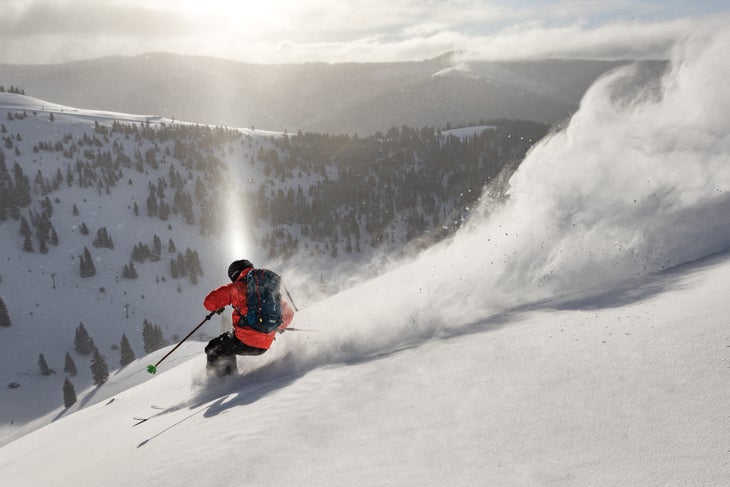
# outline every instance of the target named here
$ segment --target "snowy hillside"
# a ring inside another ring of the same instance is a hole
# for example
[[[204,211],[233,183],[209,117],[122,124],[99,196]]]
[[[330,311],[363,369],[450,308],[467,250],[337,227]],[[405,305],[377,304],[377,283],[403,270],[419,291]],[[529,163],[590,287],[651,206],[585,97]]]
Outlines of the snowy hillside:
[[[724,87],[730,71],[726,53],[730,29],[700,34],[677,46],[671,66],[660,82],[644,84],[640,69],[627,66],[601,79],[589,90],[568,127],[538,143],[510,180],[509,200],[496,204],[486,187],[482,205],[457,235],[377,278],[306,307],[295,317],[294,326],[311,330],[281,334],[270,351],[261,357],[238,359],[243,376],[221,383],[205,383],[201,341],[191,341],[152,378],[143,368],[165,352],[164,348],[127,366],[100,387],[84,389],[68,412],[59,407],[32,425],[6,432],[7,438],[36,429],[0,448],[0,478],[11,485],[179,485],[181,480],[194,485],[723,485],[730,476],[730,334],[727,327],[727,283],[730,278],[730,119],[730,95]],[[175,291],[155,294],[155,301],[172,307]],[[25,273],[21,266],[5,272],[1,286]],[[198,317],[197,301],[185,317]]]
[[[286,135],[259,130],[211,128],[149,116],[75,109],[15,93],[0,93],[0,108],[6,114],[1,129],[4,143],[0,156],[0,240],[5,260],[0,270],[1,325],[10,339],[0,342],[0,380],[8,387],[0,390],[6,408],[0,409],[0,420],[15,437],[19,426],[52,410],[60,403],[67,375],[73,387],[82,391],[92,383],[91,364],[104,360],[113,370],[141,353],[157,349],[161,343],[148,344],[148,328],[156,327],[168,343],[176,341],[194,325],[205,292],[218,285],[229,260],[243,256],[281,271],[301,306],[365,279],[352,272],[378,254],[380,262],[370,275],[383,273],[392,257],[453,234],[477,201],[482,184],[511,164],[511,171],[545,129],[534,124],[502,122],[501,126],[461,128],[438,133],[434,130],[394,129],[378,138],[358,139],[317,134]],[[198,338],[215,336],[223,325],[218,320],[202,329]],[[95,345],[84,351],[77,343],[83,330]]]
[[[730,278],[730,261],[726,254],[651,277],[626,283],[600,295],[571,302],[553,301],[489,316],[433,341],[401,345],[390,353],[363,353],[371,336],[345,339],[359,331],[343,324],[307,334],[285,335],[264,358],[238,361],[256,369],[245,377],[205,388],[200,384],[204,360],[199,356],[179,365],[171,364],[164,373],[84,410],[65,417],[0,449],[0,472],[6,485],[179,485],[182,478],[189,485],[703,485],[722,485],[730,473],[730,429],[728,421],[730,336],[722,318],[730,311],[723,286]],[[323,310],[306,311],[306,319],[323,314]],[[328,307],[351,306],[351,302],[330,302]],[[130,366],[143,375],[143,362]],[[134,417],[152,418],[136,426]]]
[[[197,204],[191,216],[196,224],[190,224],[178,209],[177,196],[195,192],[196,181],[205,180],[205,171],[189,168],[167,155],[175,148],[174,141],[150,141],[141,136],[147,128],[163,135],[165,130],[198,130],[186,136],[192,145],[204,130],[151,115],[135,115],[76,109],[21,95],[0,92],[3,141],[3,211],[10,208],[0,221],[0,296],[10,316],[11,326],[1,328],[0,355],[0,418],[3,434],[14,436],[21,425],[56,408],[59,403],[69,351],[79,373],[70,378],[79,391],[91,386],[90,357],[74,354],[74,332],[82,323],[112,371],[120,366],[119,342],[124,334],[136,356],[144,354],[142,323],[146,320],[160,328],[167,341],[175,341],[192,328],[203,315],[202,298],[208,290],[220,284],[229,261],[244,254],[256,262],[265,262],[262,251],[251,246],[253,239],[241,234],[248,228],[234,194],[230,195],[229,215],[220,215],[231,223],[230,228],[214,237],[202,234],[203,215]],[[221,146],[229,150],[218,154],[208,150],[209,157],[224,157],[226,180],[215,183],[216,193],[227,196],[231,187],[265,179],[253,163],[237,172],[236,161],[246,160],[256,147],[266,146],[272,132],[243,130],[234,132],[235,141]],[[207,272],[194,279],[170,276],[171,261],[184,257],[194,250]],[[31,203],[13,215],[13,199],[22,196],[17,182],[25,179],[30,187]],[[155,186],[155,205],[172,207],[169,217],[148,217],[151,184]],[[79,275],[80,261],[88,248],[97,274],[86,278]],[[134,263],[133,247],[147,245],[155,255]],[[202,330],[200,336],[215,336],[221,331],[223,317]],[[101,230],[107,231],[114,248],[96,244]],[[41,353],[52,372],[48,377],[37,373]],[[181,190],[159,183],[185,171],[178,184]],[[123,278],[123,267],[135,264],[137,278]],[[113,157],[118,168],[110,172],[105,163]],[[25,250],[23,223],[30,229]],[[155,240],[159,239],[161,249],[154,251]]]

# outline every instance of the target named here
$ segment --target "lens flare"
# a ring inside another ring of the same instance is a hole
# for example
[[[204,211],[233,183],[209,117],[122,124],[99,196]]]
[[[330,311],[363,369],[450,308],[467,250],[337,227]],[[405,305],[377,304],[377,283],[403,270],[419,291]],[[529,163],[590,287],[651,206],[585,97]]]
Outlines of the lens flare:
[[[247,214],[242,193],[236,188],[232,188],[228,193],[226,199],[225,210],[226,232],[224,233],[227,262],[244,258],[253,258],[250,253],[252,248],[247,231]]]

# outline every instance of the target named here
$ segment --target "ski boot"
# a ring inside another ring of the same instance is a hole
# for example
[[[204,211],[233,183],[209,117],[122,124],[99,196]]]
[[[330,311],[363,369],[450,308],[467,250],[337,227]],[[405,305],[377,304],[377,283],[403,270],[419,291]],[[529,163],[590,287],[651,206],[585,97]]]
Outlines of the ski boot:
[[[208,360],[206,367],[206,371],[209,377],[223,377],[238,374],[236,355],[226,356],[219,357],[213,361]]]

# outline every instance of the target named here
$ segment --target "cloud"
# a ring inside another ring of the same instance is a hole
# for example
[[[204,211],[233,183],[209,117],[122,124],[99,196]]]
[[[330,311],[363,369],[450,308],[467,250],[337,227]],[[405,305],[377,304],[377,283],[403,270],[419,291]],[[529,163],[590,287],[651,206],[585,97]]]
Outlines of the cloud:
[[[675,42],[717,21],[711,20],[699,20],[681,19],[666,22],[644,23],[637,22],[617,23],[590,28],[579,22],[561,27],[547,27],[538,23],[521,24],[504,30],[495,35],[471,39],[462,58],[492,60],[515,59],[556,58],[633,59],[668,58]]]
[[[287,62],[294,62],[298,59],[317,61],[356,61],[367,62],[429,59],[450,51],[460,52],[457,61],[560,58],[623,59],[668,59],[675,44],[681,39],[728,21],[728,17],[723,18],[683,19],[659,22],[620,22],[590,28],[583,22],[577,22],[564,26],[547,26],[540,22],[527,22],[508,27],[492,34],[484,35],[450,29],[435,23],[417,25],[402,32],[358,38],[346,41],[315,42],[287,45]],[[258,52],[266,52],[267,46],[257,46]],[[284,53],[269,53],[274,57]],[[256,52],[250,52],[250,56],[256,56]]]
[[[113,55],[134,55],[153,51],[212,56],[257,63],[401,61],[432,58],[450,51],[464,52],[467,58],[498,59],[553,57],[618,58],[666,57],[676,40],[706,26],[708,17],[678,16],[681,6],[651,1],[552,1],[525,0],[516,4],[497,0],[382,0],[356,1],[315,0],[272,0],[266,3],[234,0],[180,1],[172,0],[4,0],[0,27],[0,62],[19,63],[53,63]],[[714,15],[728,21],[728,12]]]
[[[141,39],[153,37],[162,37],[178,32],[183,32],[193,27],[192,21],[173,11],[165,11],[150,9],[133,3],[101,2],[90,0],[64,0],[60,1],[40,0],[22,2],[17,0],[9,2],[8,15],[0,16],[0,36],[7,41],[19,38],[44,37],[70,35],[108,37],[135,37]]]

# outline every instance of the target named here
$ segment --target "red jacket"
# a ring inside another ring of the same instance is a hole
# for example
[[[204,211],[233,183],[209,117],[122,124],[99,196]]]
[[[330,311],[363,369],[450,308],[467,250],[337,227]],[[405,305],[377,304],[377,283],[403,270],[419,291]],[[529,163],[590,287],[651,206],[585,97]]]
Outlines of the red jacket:
[[[243,343],[256,348],[269,349],[274,339],[277,331],[275,330],[269,333],[261,332],[247,326],[235,326],[244,317],[248,310],[246,285],[244,281],[251,268],[244,270],[236,281],[218,288],[209,293],[204,300],[203,305],[209,311],[214,311],[229,305],[234,307],[232,320],[236,337]],[[284,330],[290,324],[295,313],[288,302],[282,298],[282,323],[277,330]]]

